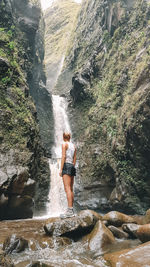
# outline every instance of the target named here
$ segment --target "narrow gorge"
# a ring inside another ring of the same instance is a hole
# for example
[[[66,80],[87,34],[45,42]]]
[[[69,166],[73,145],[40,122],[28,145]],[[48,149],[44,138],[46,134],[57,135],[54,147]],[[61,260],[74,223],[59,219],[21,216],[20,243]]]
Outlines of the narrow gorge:
[[[150,125],[150,0],[0,0],[0,186],[0,266],[35,267],[42,266],[57,267],[125,267],[129,266],[138,267],[148,267],[150,262],[149,250],[150,246],[150,183],[149,179],[150,171],[150,137],[149,133]],[[59,175],[61,154],[62,135],[64,131],[70,131],[77,148],[77,174],[74,187],[75,199],[74,207],[77,214],[72,218],[60,219],[59,215],[66,209],[67,205],[62,179]]]

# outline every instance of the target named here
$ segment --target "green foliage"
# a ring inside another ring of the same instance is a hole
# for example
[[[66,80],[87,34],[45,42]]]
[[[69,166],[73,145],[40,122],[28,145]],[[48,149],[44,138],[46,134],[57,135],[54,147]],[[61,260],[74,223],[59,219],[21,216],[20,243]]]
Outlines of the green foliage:
[[[9,76],[5,76],[7,77],[2,78],[1,82],[2,80],[2,84],[4,84],[4,85],[9,83],[11,79]]]
[[[14,51],[15,46],[15,42],[13,41],[12,41],[8,43],[8,48],[12,51]]]

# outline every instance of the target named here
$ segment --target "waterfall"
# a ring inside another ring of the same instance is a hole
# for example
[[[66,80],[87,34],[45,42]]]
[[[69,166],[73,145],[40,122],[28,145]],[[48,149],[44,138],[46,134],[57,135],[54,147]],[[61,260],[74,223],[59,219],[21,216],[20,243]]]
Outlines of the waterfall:
[[[49,201],[47,205],[47,215],[51,217],[52,216],[59,216],[67,207],[67,201],[62,179],[59,175],[60,166],[61,162],[61,147],[63,140],[63,132],[67,131],[71,133],[71,131],[68,119],[67,112],[66,114],[67,104],[66,99],[57,95],[53,95],[52,98],[53,105],[54,123],[55,141],[54,145],[52,149],[52,157],[53,158],[49,159],[49,163],[51,174],[51,179],[49,197]]]

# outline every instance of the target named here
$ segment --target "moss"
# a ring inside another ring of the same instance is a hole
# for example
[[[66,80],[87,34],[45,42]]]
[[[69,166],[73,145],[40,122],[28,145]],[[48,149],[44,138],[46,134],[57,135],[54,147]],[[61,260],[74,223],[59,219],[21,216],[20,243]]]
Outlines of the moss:
[[[27,55],[24,57],[25,52],[24,43],[26,40],[24,34],[13,23],[9,28],[9,24],[10,16],[6,25],[5,21],[1,22],[0,35],[0,55],[3,59],[5,63],[6,67],[2,65],[2,70],[0,74],[0,98],[1,120],[1,131],[0,135],[2,136],[1,141],[5,148],[17,148],[22,150],[27,148],[27,144],[30,138],[31,133],[33,129],[38,132],[37,126],[33,112],[35,113],[35,108],[30,98],[26,98],[25,93],[25,88],[27,88],[25,72],[24,66]],[[3,15],[6,17],[5,5],[2,7],[2,2],[0,6],[4,9]],[[32,63],[28,62],[28,66]],[[1,26],[4,24],[4,27]]]

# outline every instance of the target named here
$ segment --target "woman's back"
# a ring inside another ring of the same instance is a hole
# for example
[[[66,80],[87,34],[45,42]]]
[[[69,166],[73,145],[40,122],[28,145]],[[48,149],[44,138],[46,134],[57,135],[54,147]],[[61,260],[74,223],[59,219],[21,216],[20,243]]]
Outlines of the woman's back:
[[[75,147],[73,143],[71,142],[66,142],[68,146],[67,150],[66,151],[66,158],[65,162],[67,163],[71,163],[72,165],[74,157]]]

